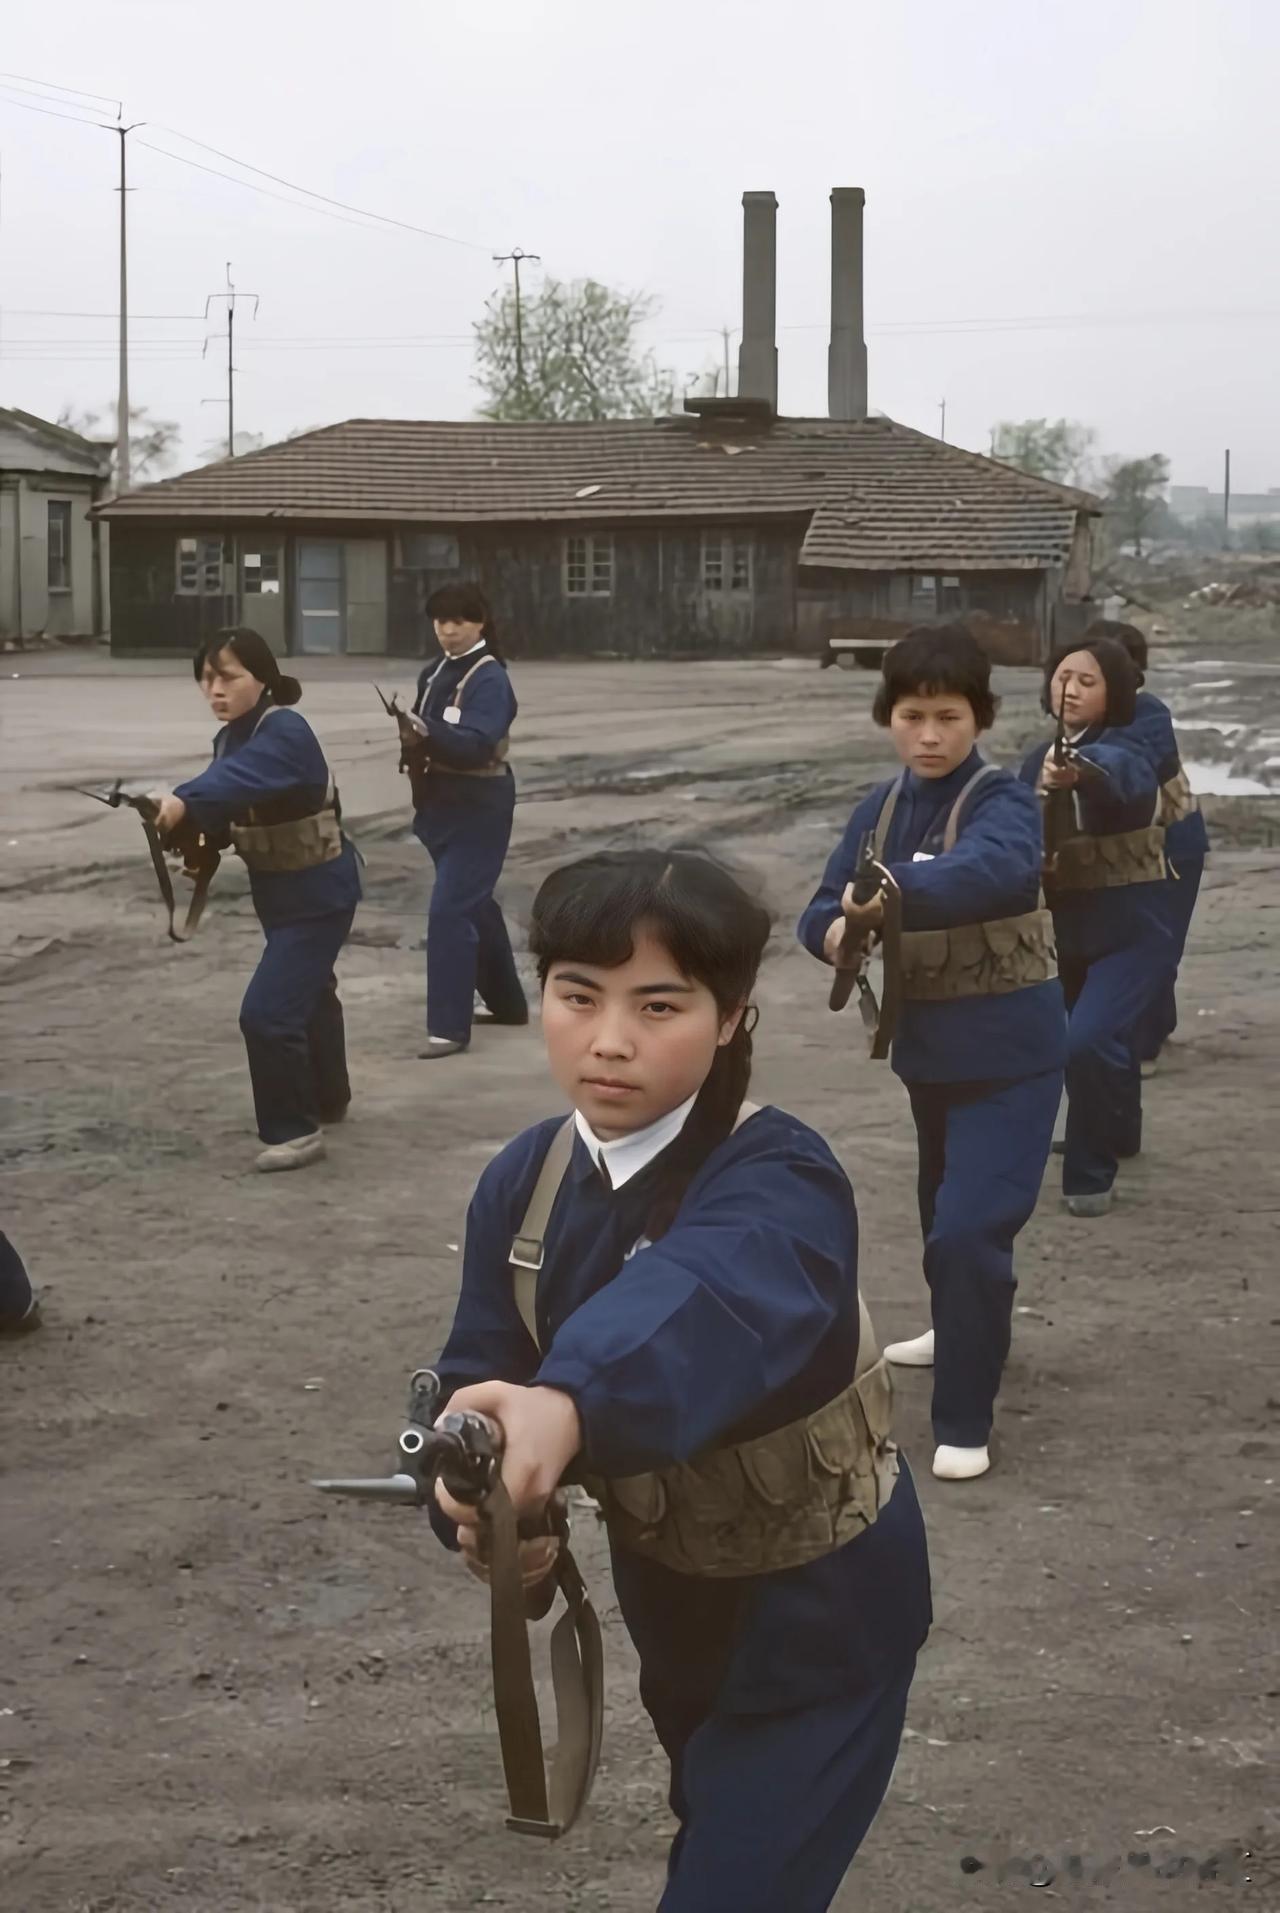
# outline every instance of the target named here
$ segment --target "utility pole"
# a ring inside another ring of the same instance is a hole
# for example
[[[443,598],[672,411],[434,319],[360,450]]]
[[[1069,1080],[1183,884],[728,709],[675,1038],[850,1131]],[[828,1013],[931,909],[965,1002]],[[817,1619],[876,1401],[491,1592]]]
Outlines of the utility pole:
[[[521,264],[526,261],[541,263],[540,256],[528,254],[518,246],[506,255],[493,255],[494,263],[504,264],[511,263],[514,269],[516,381],[518,390],[523,394],[525,389],[523,349],[520,272]]]
[[[730,349],[731,329],[726,325],[722,329],[723,351],[724,393],[726,398],[732,396],[731,371],[731,353]]]
[[[117,133],[120,141],[119,158],[119,352],[117,420],[116,490],[121,493],[128,491],[131,483],[130,446],[129,442],[130,420],[128,341],[127,220],[126,138],[141,122],[129,126],[119,125],[108,129]]]
[[[1230,521],[1231,454],[1228,448],[1224,454],[1224,494],[1223,527],[1224,549],[1229,549]]]
[[[939,403],[940,417],[940,438],[942,442],[946,443],[946,418],[947,402],[944,397]]]
[[[209,294],[206,300],[205,317],[207,322],[211,305],[217,300],[225,299],[227,303],[227,457],[235,457],[234,404],[235,365],[234,360],[234,323],[237,298],[250,299],[254,302],[252,317],[256,318],[260,300],[256,293],[237,292],[231,277],[231,262],[226,262],[226,291]],[[203,356],[207,355],[210,339],[206,336]]]

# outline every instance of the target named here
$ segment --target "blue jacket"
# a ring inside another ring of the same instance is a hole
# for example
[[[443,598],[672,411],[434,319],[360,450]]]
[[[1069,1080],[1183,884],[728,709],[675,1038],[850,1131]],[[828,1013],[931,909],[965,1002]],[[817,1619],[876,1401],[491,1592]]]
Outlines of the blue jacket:
[[[1159,781],[1163,785],[1178,774],[1183,765],[1171,714],[1167,705],[1146,690],[1138,693],[1134,723],[1115,735],[1132,737],[1156,756]],[[1209,839],[1204,818],[1198,808],[1193,814],[1169,826],[1166,835],[1166,848],[1170,862],[1176,869],[1195,861],[1202,861],[1209,849]]]
[[[313,813],[322,807],[330,774],[321,747],[305,718],[291,708],[278,708],[267,721],[259,722],[268,699],[264,697],[255,709],[224,727],[214,740],[214,758],[208,769],[175,789],[200,827],[214,834],[243,817],[252,807],[280,803],[284,811],[296,817]],[[354,908],[362,892],[354,849],[345,839],[341,856],[327,863],[295,872],[249,873],[254,907],[265,929]]]
[[[959,769],[932,781],[908,772],[888,830],[884,860],[901,889],[903,930],[928,930],[1015,916],[1035,909],[1041,892],[1042,838],[1038,801],[1004,769],[984,779],[965,802],[955,848],[942,855],[942,834],[952,805],[983,761],[976,749]],[[1061,987],[1056,978],[1003,995],[903,1004],[890,1059],[894,1071],[907,1082],[1015,1081],[1065,1066],[1066,1022]],[[801,943],[819,958],[830,923],[841,914],[841,897],[854,872],[862,836],[873,829],[896,778],[878,785],[858,803],[797,928]]]
[[[413,710],[427,724],[427,745],[432,767],[428,784],[429,802],[510,803],[510,771],[504,780],[448,776],[450,768],[466,772],[491,763],[498,744],[508,735],[519,707],[506,669],[490,664],[478,672],[463,692],[458,722],[446,721],[443,714],[457,686],[487,653],[479,651],[461,658],[445,658],[424,668],[419,678]]]
[[[1080,831],[1092,836],[1119,835],[1151,825],[1158,792],[1162,742],[1150,726],[1109,727],[1094,724],[1078,736],[1073,745],[1080,755],[1107,773],[1106,778],[1083,781],[1073,789]],[[1092,961],[1138,942],[1150,941],[1162,951],[1170,939],[1162,911],[1163,880],[1106,888],[1057,891],[1050,895],[1060,957]],[[1030,751],[1019,772],[1024,784],[1036,787],[1050,740]]]
[[[546,1384],[571,1394],[582,1418],[584,1471],[623,1476],[669,1465],[719,1443],[765,1432],[821,1407],[849,1384],[858,1348],[857,1215],[850,1183],[821,1137],[786,1113],[766,1107],[714,1151],[693,1180],[671,1230],[654,1246],[641,1241],[661,1157],[616,1192],[606,1190],[580,1138],[548,1224],[536,1306],[544,1355],[540,1355],[517,1312],[508,1256],[559,1117],[534,1126],[510,1143],[482,1175],[469,1211],[460,1296],[439,1368],[446,1392],[487,1378]],[[905,1463],[890,1501],[873,1526],[832,1554],[803,1567],[737,1581],[684,1576],[618,1546],[613,1552],[615,1585],[625,1621],[641,1655],[642,1679],[669,1687],[707,1679],[706,1666],[685,1665],[692,1639],[714,1639],[723,1662],[715,1670],[721,1705],[749,1711],[802,1706],[874,1683],[919,1648],[930,1621],[927,1549],[914,1487]]]

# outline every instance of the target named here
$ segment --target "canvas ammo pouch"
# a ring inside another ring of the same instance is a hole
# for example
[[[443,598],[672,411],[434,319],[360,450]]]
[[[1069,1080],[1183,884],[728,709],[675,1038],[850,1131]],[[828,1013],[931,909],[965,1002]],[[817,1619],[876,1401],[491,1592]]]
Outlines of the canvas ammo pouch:
[[[1180,765],[1177,773],[1162,784],[1160,794],[1161,801],[1158,822],[1165,827],[1182,822],[1199,812],[1199,803],[1193,792],[1185,769]]]
[[[1151,823],[1144,828],[1112,835],[1082,835],[1068,839],[1060,848],[1049,882],[1052,891],[1098,889],[1165,881],[1168,873],[1165,851],[1165,828],[1162,820],[1165,797],[1163,788],[1157,790]]]
[[[250,807],[246,822],[232,822],[229,832],[232,844],[252,874],[274,874],[304,870],[339,858],[343,845],[337,789],[330,773],[322,806],[318,811],[300,817],[269,822],[260,820],[259,812]],[[281,707],[270,705],[260,714],[253,733]]]
[[[1008,993],[1050,980],[1058,973],[1052,918],[1041,897],[1037,909],[1016,916],[925,931],[902,931],[900,941],[903,998],[909,1001],[937,1001]],[[945,821],[942,855],[955,848],[964,804],[977,785],[998,768],[984,763],[961,789]],[[875,857],[882,861],[889,827],[904,780],[900,779],[887,794],[876,822],[873,841]]]
[[[599,1501],[613,1541],[678,1572],[707,1577],[744,1577],[797,1567],[834,1551],[871,1524],[890,1497],[898,1474],[897,1448],[891,1438],[892,1383],[867,1311],[859,1298],[860,1334],[855,1374],[848,1387],[819,1410],[762,1436],[717,1447],[666,1469],[620,1478],[583,1477],[583,1486]],[[552,1139],[511,1256],[515,1296],[523,1320],[537,1343],[535,1301],[546,1223],[572,1153],[574,1126],[571,1118]],[[744,1104],[738,1125],[757,1111]]]

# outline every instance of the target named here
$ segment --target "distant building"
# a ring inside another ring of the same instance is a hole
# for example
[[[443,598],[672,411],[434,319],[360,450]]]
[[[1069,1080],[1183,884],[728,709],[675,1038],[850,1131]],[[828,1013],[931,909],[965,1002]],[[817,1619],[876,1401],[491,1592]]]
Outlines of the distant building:
[[[832,318],[827,419],[777,417],[775,196],[744,194],[744,309],[738,398],[690,400],[682,417],[579,424],[353,420],[130,492],[101,508],[112,529],[113,644],[122,652],[189,651],[204,633],[233,621],[255,625],[280,652],[431,655],[435,648],[424,605],[435,586],[458,577],[478,578],[492,598],[504,641],[516,655],[720,655],[824,649],[830,640],[883,646],[915,624],[965,617],[994,655],[1008,662],[1039,660],[1056,637],[1074,636],[1088,619],[1093,527],[1100,501],[868,413],[862,314],[862,190],[838,188],[832,195]]]
[[[1191,523],[1208,518],[1221,524],[1224,514],[1224,495],[1222,491],[1213,492],[1208,486],[1172,485],[1169,494],[1170,511],[1180,520]],[[1268,523],[1280,523],[1280,488],[1273,487],[1264,493],[1248,493],[1232,491],[1230,499],[1230,521],[1233,526]]]
[[[28,639],[40,636],[91,637],[109,629],[105,528],[89,516],[91,507],[110,491],[110,448],[20,410],[0,408],[0,640]]]

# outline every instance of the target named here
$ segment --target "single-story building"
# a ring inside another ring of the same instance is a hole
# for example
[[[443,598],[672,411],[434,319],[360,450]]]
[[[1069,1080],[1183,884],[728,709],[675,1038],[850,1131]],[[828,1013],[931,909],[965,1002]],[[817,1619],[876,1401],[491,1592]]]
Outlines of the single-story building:
[[[92,637],[104,633],[109,626],[105,527],[90,516],[91,507],[110,492],[110,447],[20,410],[0,408],[0,640],[10,642],[42,637]]]
[[[1032,662],[1088,618],[1095,497],[1023,473],[881,417],[780,418],[766,398],[691,401],[683,416],[580,424],[351,420],[128,492],[97,509],[110,526],[113,648],[121,654],[190,651],[204,632],[238,621],[257,627],[279,652],[427,656],[435,647],[424,608],[431,590],[448,579],[476,578],[492,598],[504,643],[514,655],[697,656],[823,650],[830,639],[888,642],[914,624],[964,617],[1001,660]]]

